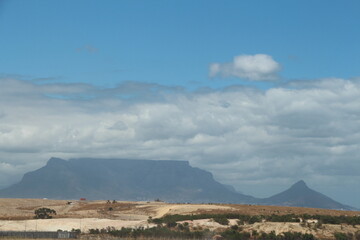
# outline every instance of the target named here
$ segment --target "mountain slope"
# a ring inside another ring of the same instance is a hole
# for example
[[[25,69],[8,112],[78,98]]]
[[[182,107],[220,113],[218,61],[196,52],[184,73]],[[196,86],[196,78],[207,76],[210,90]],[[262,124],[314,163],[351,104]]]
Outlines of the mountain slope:
[[[258,199],[238,192],[231,186],[225,185],[215,181],[211,173],[197,168],[191,167],[187,161],[168,161],[116,159],[93,159],[89,158],[64,160],[57,158],[51,158],[44,167],[25,174],[20,182],[0,191],[0,198],[41,198],[64,199],[77,199],[81,198],[94,199],[107,199],[144,201],[159,199],[169,202],[214,203],[238,203],[267,205],[290,206],[351,210],[357,209],[339,203],[324,195],[309,188],[304,181],[299,181],[285,191],[268,198]]]
[[[354,208],[347,206],[335,201],[332,199],[320,193],[309,188],[304,181],[301,180],[296,183],[286,190],[280,193],[275,195],[268,198],[263,199],[258,203],[263,204],[271,205],[294,206],[303,207],[322,208],[330,209],[349,210],[355,210]]]
[[[169,161],[110,159],[72,159],[68,161],[57,158],[51,158],[45,166],[33,172],[26,173],[23,178],[19,183],[0,191],[0,197],[40,198],[71,199],[76,199],[82,197],[90,199],[147,200],[153,200],[157,198],[171,202],[214,202],[245,203],[254,202],[255,198],[231,191],[226,187],[220,183],[215,181],[211,173],[200,169],[191,167],[187,161]]]

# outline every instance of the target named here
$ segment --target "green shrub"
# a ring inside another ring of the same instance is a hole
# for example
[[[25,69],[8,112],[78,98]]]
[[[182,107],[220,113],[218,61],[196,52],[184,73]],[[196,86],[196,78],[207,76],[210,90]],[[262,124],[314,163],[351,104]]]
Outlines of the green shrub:
[[[238,225],[232,225],[231,228],[233,230],[238,231],[239,229]]]
[[[169,228],[173,228],[177,226],[177,223],[175,222],[169,222],[165,225]]]
[[[214,217],[213,220],[218,223],[222,225],[227,225],[229,224],[229,220],[225,217],[221,216],[217,217]]]
[[[260,215],[254,216],[238,214],[234,213],[226,213],[224,214],[214,214],[180,215],[167,215],[161,218],[150,219],[148,220],[156,224],[171,222],[175,222],[189,220],[218,218],[237,219],[239,225],[246,223],[252,224],[264,220],[271,222],[300,222],[300,218],[305,220],[310,219],[316,219],[322,224],[341,224],[360,225],[360,216],[340,216],[318,215],[310,215],[306,214],[300,215],[289,214],[285,215],[266,215],[268,216]],[[301,224],[306,224],[305,222]]]
[[[234,230],[230,230],[230,229],[221,233],[221,235],[224,239],[229,240],[246,240],[250,239],[250,233],[244,232],[239,232]]]
[[[352,236],[348,236],[348,235],[344,233],[343,233],[338,232],[334,233],[334,236],[336,240],[351,240],[352,238]]]
[[[38,219],[51,219],[53,215],[56,215],[56,211],[52,209],[46,208],[38,208],[40,209],[36,209],[34,213],[35,213],[35,217],[33,218]]]

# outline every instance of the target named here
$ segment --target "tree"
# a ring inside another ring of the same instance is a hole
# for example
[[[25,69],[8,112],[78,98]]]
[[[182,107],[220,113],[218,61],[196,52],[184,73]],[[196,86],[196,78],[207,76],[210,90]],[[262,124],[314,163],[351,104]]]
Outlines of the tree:
[[[35,217],[33,218],[38,219],[51,219],[53,215],[56,215],[56,211],[52,209],[46,208],[40,208],[35,210]]]

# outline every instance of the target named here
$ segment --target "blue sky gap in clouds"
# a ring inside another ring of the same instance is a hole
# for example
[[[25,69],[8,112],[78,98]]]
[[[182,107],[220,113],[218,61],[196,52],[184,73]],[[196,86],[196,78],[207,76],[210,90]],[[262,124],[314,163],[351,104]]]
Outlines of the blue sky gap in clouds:
[[[344,203],[359,207],[360,193],[357,186],[360,179],[359,136],[360,104],[359,69],[360,57],[359,2],[354,0],[255,1],[215,0],[150,1],[40,0],[2,0],[0,6],[0,185],[4,187],[19,180],[23,173],[41,166],[52,156],[65,158],[76,157],[115,157],[189,160],[191,164],[212,171],[219,181],[233,185],[244,193],[262,197],[278,192],[300,179],[304,179],[312,187]]]

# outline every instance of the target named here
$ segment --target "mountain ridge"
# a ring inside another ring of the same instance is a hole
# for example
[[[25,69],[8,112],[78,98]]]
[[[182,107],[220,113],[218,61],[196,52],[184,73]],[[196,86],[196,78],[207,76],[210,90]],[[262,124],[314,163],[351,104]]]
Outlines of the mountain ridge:
[[[85,197],[89,199],[111,199],[134,200],[151,200],[158,198],[171,202],[224,202],[231,202],[246,203],[250,201],[256,201],[253,197],[237,193],[231,192],[223,185],[215,181],[211,173],[197,168],[191,167],[188,161],[156,160],[105,159],[97,160],[99,159],[86,158],[65,160],[57,158],[51,158],[44,167],[31,172],[26,173],[20,182],[0,191],[0,196],[53,198],[57,199],[66,198],[78,198]]]
[[[135,201],[160,199],[170,202],[216,203],[258,204],[269,205],[294,206],[350,210],[356,209],[339,203],[324,195],[309,188],[302,179],[286,190],[267,198],[257,198],[238,192],[231,186],[219,183],[213,177],[212,173],[198,168],[192,167],[188,161],[160,160],[108,159],[84,158],[78,158],[66,160],[54,157],[49,159],[46,165],[34,171],[25,173],[20,182],[0,190],[0,197],[35,198],[75,199],[84,197],[90,199],[104,199],[135,200]]]

